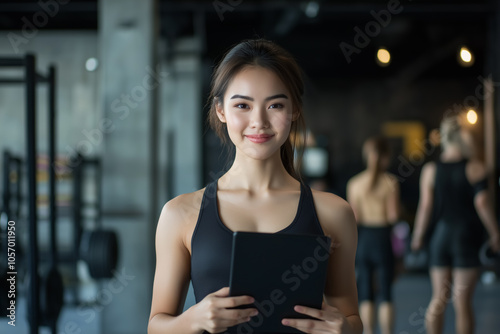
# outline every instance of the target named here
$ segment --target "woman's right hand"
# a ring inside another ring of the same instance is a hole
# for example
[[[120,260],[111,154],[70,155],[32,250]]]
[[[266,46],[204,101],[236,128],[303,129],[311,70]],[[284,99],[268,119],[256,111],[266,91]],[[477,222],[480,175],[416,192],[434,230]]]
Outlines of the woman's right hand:
[[[495,253],[500,251],[500,234],[497,233],[489,237],[489,244],[492,251],[495,252]]]
[[[422,247],[423,242],[422,237],[416,236],[418,235],[413,235],[411,242],[411,250],[414,252],[419,251]]]
[[[192,307],[193,317],[193,325],[198,332],[206,331],[210,333],[222,333],[230,327],[249,321],[251,317],[258,314],[257,308],[236,309],[231,309],[243,305],[252,304],[255,300],[249,296],[241,296],[229,297],[229,287],[225,287],[217,291],[207,295],[202,301]]]

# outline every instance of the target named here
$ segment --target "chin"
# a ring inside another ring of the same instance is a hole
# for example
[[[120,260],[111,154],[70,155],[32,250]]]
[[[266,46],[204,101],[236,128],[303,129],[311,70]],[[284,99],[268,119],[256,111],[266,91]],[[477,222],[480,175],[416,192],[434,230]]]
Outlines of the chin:
[[[280,154],[280,150],[279,149],[275,150],[271,150],[261,149],[252,147],[249,147],[242,149],[242,154],[247,157],[257,160],[262,160],[262,161],[270,159],[275,155]]]

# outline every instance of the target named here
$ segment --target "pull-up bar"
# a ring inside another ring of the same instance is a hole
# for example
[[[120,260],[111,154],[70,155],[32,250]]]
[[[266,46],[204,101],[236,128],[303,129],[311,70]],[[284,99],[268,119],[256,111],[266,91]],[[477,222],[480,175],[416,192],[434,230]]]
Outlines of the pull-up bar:
[[[0,78],[0,84],[13,84],[20,83],[18,84],[26,83],[26,80],[23,78]],[[37,83],[41,82],[42,83],[50,83],[50,79],[49,77],[45,77],[39,74],[36,74],[35,79]]]
[[[29,312],[30,330],[30,334],[37,334],[40,322],[39,305],[38,247],[37,230],[37,207],[36,158],[37,154],[36,145],[36,83],[43,82],[49,83],[49,201],[51,236],[51,265],[55,265],[57,261],[55,239],[55,222],[56,216],[55,193],[55,172],[54,168],[55,156],[55,67],[50,65],[48,77],[45,77],[36,73],[36,67],[35,56],[31,54],[27,54],[24,58],[0,58],[0,67],[20,67],[24,68],[24,78],[8,78],[0,79],[0,83],[8,84],[19,83],[24,83],[26,88],[26,145],[27,157],[26,157],[28,180],[28,213],[30,254],[29,259],[30,285],[29,288],[30,308]],[[55,333],[55,324],[51,330]]]

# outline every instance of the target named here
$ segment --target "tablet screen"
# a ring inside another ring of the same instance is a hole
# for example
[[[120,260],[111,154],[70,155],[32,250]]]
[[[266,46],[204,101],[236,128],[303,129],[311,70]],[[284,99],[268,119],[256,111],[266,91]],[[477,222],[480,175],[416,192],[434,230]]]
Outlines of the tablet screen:
[[[295,329],[281,324],[282,318],[304,318],[308,316],[294,312],[293,308],[296,304],[320,309],[322,303],[330,249],[330,238],[325,236],[275,233],[234,232],[230,276],[230,296],[249,295],[255,298],[255,303],[244,307],[255,307],[259,310],[259,314],[246,323],[231,328],[227,333],[303,333]]]

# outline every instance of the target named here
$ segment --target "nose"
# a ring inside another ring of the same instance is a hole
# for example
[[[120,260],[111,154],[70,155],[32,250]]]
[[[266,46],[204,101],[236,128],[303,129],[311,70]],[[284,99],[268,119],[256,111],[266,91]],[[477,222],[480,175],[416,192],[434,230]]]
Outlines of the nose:
[[[251,112],[250,126],[253,128],[268,128],[269,126],[269,121],[266,109],[259,107],[255,107]]]

